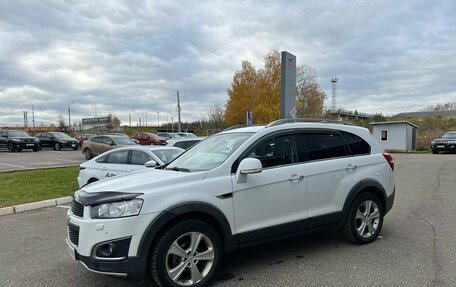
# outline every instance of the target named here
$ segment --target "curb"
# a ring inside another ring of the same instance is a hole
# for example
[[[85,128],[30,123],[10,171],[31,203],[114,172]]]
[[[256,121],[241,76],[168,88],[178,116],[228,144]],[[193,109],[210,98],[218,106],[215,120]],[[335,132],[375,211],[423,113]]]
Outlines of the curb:
[[[68,197],[64,197],[53,199],[52,199],[36,202],[24,204],[9,207],[1,208],[0,209],[0,216],[7,215],[15,214],[24,212],[43,208],[56,206],[58,205],[67,204],[72,202],[72,197],[70,196],[66,196]]]

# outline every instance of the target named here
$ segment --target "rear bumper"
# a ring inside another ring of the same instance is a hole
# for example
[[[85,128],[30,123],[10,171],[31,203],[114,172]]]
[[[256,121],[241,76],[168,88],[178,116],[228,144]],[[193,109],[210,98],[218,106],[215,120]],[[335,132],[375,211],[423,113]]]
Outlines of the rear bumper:
[[[386,198],[386,204],[385,208],[386,208],[385,212],[385,216],[392,208],[394,203],[395,195],[395,187],[392,193],[389,197]]]

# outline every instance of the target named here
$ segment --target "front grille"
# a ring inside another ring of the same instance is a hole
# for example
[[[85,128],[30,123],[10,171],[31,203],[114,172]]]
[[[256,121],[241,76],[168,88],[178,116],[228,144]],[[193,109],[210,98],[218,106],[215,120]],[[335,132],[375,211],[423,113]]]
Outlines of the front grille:
[[[73,200],[71,207],[71,212],[74,216],[81,217],[82,219],[84,211],[84,206],[80,203],[75,200]]]
[[[79,227],[71,224],[69,224],[68,227],[68,237],[70,241],[71,242],[76,246],[78,246],[79,240]]]

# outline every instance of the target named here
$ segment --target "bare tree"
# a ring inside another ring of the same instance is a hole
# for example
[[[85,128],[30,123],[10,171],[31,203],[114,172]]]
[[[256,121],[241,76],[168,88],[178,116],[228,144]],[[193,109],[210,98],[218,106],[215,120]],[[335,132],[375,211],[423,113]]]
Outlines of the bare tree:
[[[218,105],[215,105],[211,107],[208,113],[208,119],[209,125],[210,125],[214,128],[221,129],[225,127],[225,113],[223,109]]]
[[[317,81],[317,71],[312,67],[307,65],[303,65],[297,68],[296,79],[297,88],[296,113],[298,117],[321,117],[323,114],[324,101],[327,95],[322,91]]]
[[[68,132],[68,127],[65,122],[65,120],[63,116],[64,115],[59,115],[58,126],[61,132]]]

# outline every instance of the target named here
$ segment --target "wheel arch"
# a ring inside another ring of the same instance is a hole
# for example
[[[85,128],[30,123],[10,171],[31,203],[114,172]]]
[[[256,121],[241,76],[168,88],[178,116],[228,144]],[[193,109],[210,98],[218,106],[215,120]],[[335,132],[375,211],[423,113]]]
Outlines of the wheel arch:
[[[195,219],[200,220],[212,226],[220,236],[225,252],[231,251],[237,248],[237,244],[233,235],[232,236],[231,228],[227,219],[220,209],[210,204],[202,202],[188,202],[186,203],[173,206],[163,211],[149,224],[144,233],[139,244],[137,256],[141,257],[146,256],[145,260],[148,260],[153,247],[159,236],[162,233],[169,227],[183,219]]]
[[[373,179],[369,179],[358,182],[350,191],[344,203],[343,210],[343,219],[341,222],[342,225],[345,222],[348,215],[351,207],[356,198],[361,194],[366,192],[370,192],[377,196],[381,200],[383,210],[386,212],[387,204],[386,199],[387,201],[387,196],[385,190],[381,184],[377,181]]]

